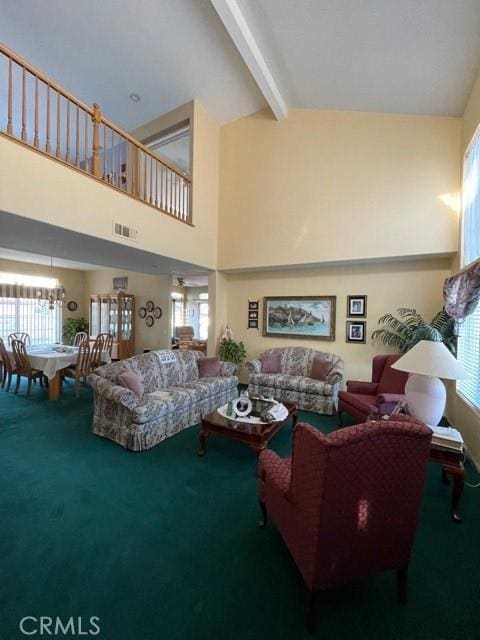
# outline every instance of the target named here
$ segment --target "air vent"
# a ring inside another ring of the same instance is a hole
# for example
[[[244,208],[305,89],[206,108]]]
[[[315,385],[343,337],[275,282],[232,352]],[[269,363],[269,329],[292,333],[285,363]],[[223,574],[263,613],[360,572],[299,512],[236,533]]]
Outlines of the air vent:
[[[117,222],[113,222],[113,235],[121,237],[129,240],[136,241],[138,232],[136,229],[128,227]]]

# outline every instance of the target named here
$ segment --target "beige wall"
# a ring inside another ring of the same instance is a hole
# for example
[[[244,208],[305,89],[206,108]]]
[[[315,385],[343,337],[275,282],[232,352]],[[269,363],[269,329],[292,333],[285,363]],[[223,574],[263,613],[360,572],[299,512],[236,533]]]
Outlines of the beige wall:
[[[66,302],[71,301],[77,302],[79,308],[74,312],[70,312],[65,304],[62,310],[63,321],[70,317],[78,318],[83,317],[88,318],[88,307],[85,303],[85,272],[82,271],[53,267],[53,277],[57,278],[60,284],[65,287],[66,293]],[[30,275],[52,277],[52,270],[47,266],[30,263],[0,259],[0,271]]]
[[[144,349],[155,349],[168,348],[170,344],[170,289],[168,276],[156,276],[120,270],[104,269],[86,272],[86,293],[85,302],[88,306],[89,295],[95,293],[107,293],[112,291],[112,277],[128,276],[128,292],[135,295],[135,353],[142,353]],[[145,320],[138,317],[138,311],[140,307],[145,306],[146,300],[153,300],[156,306],[160,306],[163,312],[161,319],[155,321],[151,328],[147,327]]]
[[[460,119],[291,109],[287,119],[277,123],[264,111],[222,127],[220,141],[219,269],[231,269],[290,264],[314,264],[318,262],[392,256],[407,256],[456,252],[458,216],[442,199],[442,195],[458,193],[460,181]]]
[[[389,353],[390,349],[372,344],[371,337],[380,316],[387,312],[394,312],[399,307],[413,307],[429,320],[442,306],[442,287],[444,279],[450,274],[450,262],[447,258],[399,263],[348,266],[229,275],[227,281],[228,296],[227,309],[227,319],[233,330],[235,339],[243,341],[247,349],[248,358],[258,357],[262,351],[268,348],[294,345],[311,347],[323,351],[336,353],[345,360],[345,379],[370,379],[372,356],[376,353]],[[279,296],[284,295],[337,295],[336,312],[336,340],[331,341],[263,337],[261,330],[263,324],[261,319],[259,330],[247,329],[248,300],[260,300],[260,312],[262,313],[262,297],[267,296]],[[367,295],[367,344],[352,344],[345,341],[347,295]]]

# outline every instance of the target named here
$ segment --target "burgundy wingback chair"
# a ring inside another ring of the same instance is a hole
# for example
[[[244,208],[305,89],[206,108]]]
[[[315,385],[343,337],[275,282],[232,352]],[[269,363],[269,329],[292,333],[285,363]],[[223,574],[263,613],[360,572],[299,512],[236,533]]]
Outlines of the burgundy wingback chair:
[[[294,430],[292,458],[283,459],[271,450],[265,450],[259,455],[260,503],[263,515],[262,527],[266,524],[268,514],[277,526],[303,578],[309,593],[307,625],[310,630],[314,628],[313,597],[315,592],[387,570],[396,570],[398,595],[401,602],[406,602],[407,588],[407,573],[425,481],[432,431],[422,423],[409,416],[399,416],[394,420],[368,423],[341,429],[327,436],[307,424],[298,424]]]
[[[390,355],[379,355],[374,357],[372,363],[372,382],[356,381],[347,381],[347,391],[339,391],[338,417],[340,426],[342,423],[342,411],[346,412],[360,422],[365,422],[371,413],[377,413],[381,415],[390,414],[393,409],[404,396],[404,390],[409,374],[392,368],[393,364],[400,358],[402,354],[394,354]]]

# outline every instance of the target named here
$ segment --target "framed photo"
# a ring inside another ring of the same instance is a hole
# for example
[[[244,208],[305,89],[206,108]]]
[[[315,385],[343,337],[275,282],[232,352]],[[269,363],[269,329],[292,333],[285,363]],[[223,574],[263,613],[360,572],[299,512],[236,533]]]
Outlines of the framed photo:
[[[258,319],[258,311],[249,311],[249,319]]]
[[[346,321],[346,342],[353,343],[366,343],[366,321]]]
[[[366,317],[367,299],[367,295],[356,295],[358,296],[348,295],[347,298],[347,317]]]
[[[258,319],[249,319],[248,322],[248,328],[253,328],[257,329],[258,327]]]
[[[314,339],[331,341],[335,339],[335,328],[336,296],[297,296],[293,297],[265,297],[263,307],[263,336]]]
[[[128,287],[128,277],[124,276],[126,277],[114,277],[113,280],[113,290],[116,291],[126,291]]]
[[[259,302],[257,301],[249,301],[248,305],[249,311],[258,311],[259,307]]]

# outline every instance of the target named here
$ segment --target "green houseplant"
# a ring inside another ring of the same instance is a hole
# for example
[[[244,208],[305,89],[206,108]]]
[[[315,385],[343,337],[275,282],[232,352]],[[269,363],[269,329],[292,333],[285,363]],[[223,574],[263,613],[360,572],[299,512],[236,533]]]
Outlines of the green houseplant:
[[[244,361],[246,357],[246,350],[244,345],[242,341],[236,341],[232,338],[222,338],[220,342],[219,351],[219,355],[221,360],[232,362],[240,366]]]
[[[429,323],[414,309],[400,307],[397,311],[398,318],[389,313],[382,316],[378,322],[381,327],[373,332],[372,339],[377,340],[387,346],[395,348],[399,352],[405,353],[421,340],[425,340],[443,342],[453,355],[456,355],[456,347],[457,341],[454,333],[455,321],[443,309],[435,315]]]
[[[86,319],[82,317],[80,318],[67,318],[63,326],[63,339],[65,343],[72,344],[76,333],[84,331],[88,333],[88,323]]]

